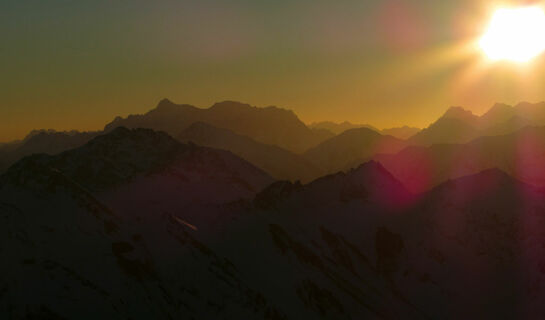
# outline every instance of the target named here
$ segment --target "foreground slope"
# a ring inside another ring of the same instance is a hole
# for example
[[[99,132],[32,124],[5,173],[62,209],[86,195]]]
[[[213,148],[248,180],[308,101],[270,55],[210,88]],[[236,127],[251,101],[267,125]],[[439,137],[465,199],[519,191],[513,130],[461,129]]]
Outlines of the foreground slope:
[[[34,317],[80,318],[87,314],[106,318],[285,319],[399,319],[522,318],[545,314],[541,301],[544,296],[543,252],[545,245],[545,201],[541,193],[495,169],[447,182],[416,197],[379,163],[371,161],[346,172],[323,177],[308,184],[275,181],[256,168],[227,152],[179,143],[161,132],[119,128],[79,148],[56,156],[32,156],[19,162],[0,178],[1,251],[7,262],[1,265],[2,314],[17,318]]]
[[[387,172],[378,164],[370,163],[352,172],[324,178],[305,186],[281,185],[256,197],[259,207],[270,213],[271,230],[281,254],[306,266],[306,273],[321,272],[330,277],[330,265],[341,279],[353,275],[359,280],[348,280],[358,289],[374,287],[380,297],[387,299],[386,288],[411,308],[405,309],[388,301],[395,318],[406,319],[416,317],[435,319],[487,318],[516,318],[529,319],[545,315],[543,304],[545,279],[542,257],[545,252],[545,202],[543,194],[496,169],[492,169],[445,183],[418,197],[410,196],[393,177],[376,172]],[[333,277],[334,286],[321,283],[342,304],[350,304],[350,299],[342,297],[342,280]],[[360,173],[365,167],[375,167],[374,180]],[[372,301],[371,306],[380,308],[382,300],[377,301],[367,294],[366,301]]]
[[[145,129],[130,130],[119,128],[106,135],[97,137],[83,147],[54,156],[36,155],[21,160],[0,177],[1,252],[3,256],[1,314],[9,318],[151,318],[168,319],[182,315],[195,318],[232,318],[236,316],[276,319],[282,316],[265,302],[261,294],[244,284],[229,261],[213,252],[191,234],[197,227],[175,216],[199,206],[201,216],[226,203],[250,197],[273,180],[265,173],[228,152],[181,144],[165,134]]]

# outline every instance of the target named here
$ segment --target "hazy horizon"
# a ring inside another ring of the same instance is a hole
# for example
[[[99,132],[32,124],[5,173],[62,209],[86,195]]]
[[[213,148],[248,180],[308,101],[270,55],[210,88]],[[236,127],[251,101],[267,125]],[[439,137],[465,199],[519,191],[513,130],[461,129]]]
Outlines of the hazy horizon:
[[[537,102],[545,100],[541,88],[545,82],[542,56],[523,66],[513,63],[489,63],[474,42],[483,32],[493,11],[499,4],[482,1],[457,1],[429,4],[424,1],[343,1],[333,4],[322,1],[304,1],[269,3],[262,1],[234,1],[227,4],[216,0],[198,1],[162,1],[152,4],[142,1],[114,4],[104,1],[10,1],[0,4],[1,13],[0,28],[5,46],[0,52],[4,75],[0,84],[3,100],[0,104],[0,117],[5,121],[0,130],[0,141],[9,141],[23,137],[29,130],[42,128],[97,130],[116,116],[143,113],[153,108],[160,99],[165,97],[177,102],[207,107],[218,101],[233,100],[260,106],[274,105],[292,110],[306,123],[325,121],[365,123],[381,128],[405,125],[425,127],[451,106],[460,106],[479,114],[497,102],[515,104],[521,101]]]

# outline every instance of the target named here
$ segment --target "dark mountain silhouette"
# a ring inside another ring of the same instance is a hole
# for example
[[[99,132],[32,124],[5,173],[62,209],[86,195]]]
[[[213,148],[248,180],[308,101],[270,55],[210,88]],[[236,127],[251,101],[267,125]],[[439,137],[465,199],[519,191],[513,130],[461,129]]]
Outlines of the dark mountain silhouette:
[[[356,167],[363,162],[367,160],[377,153],[394,153],[399,151],[406,146],[405,141],[389,136],[384,136],[372,130],[365,128],[360,128],[356,129],[351,129],[325,141],[313,148],[308,150],[304,155],[310,161],[327,172],[332,173],[345,170]]]
[[[544,310],[539,298],[544,293],[534,291],[533,278],[541,286],[544,280],[540,267],[545,237],[541,230],[545,226],[543,206],[545,202],[542,194],[495,168],[444,183],[434,189],[411,200],[402,187],[395,187],[395,183],[383,184],[382,180],[391,181],[386,175],[372,183],[364,178],[363,187],[355,197],[345,198],[343,187],[332,188],[333,184],[343,186],[350,181],[361,181],[357,169],[354,174],[338,175],[303,186],[277,188],[267,196],[258,194],[259,204],[276,215],[298,214],[281,228],[283,239],[292,239],[279,244],[288,257],[298,257],[298,248],[303,246],[315,255],[314,270],[327,270],[323,265],[336,265],[337,275],[353,272],[360,281],[383,280],[405,301],[424,318],[471,318],[518,317],[520,308],[532,310],[532,314],[543,314]],[[371,194],[381,194],[397,206],[386,207],[383,202],[377,200]],[[360,266],[361,259],[368,262],[373,271]],[[385,172],[383,168],[374,164],[375,172]],[[309,232],[303,234],[290,222]],[[405,314],[400,318],[412,318],[416,316]],[[337,296],[344,304],[347,300]]]
[[[231,262],[211,250],[191,234],[201,229],[175,215],[192,213],[204,220],[219,221],[222,217],[214,218],[212,208],[253,195],[273,180],[263,172],[228,152],[181,143],[163,133],[150,130],[117,128],[109,133],[95,138],[84,146],[54,156],[34,155],[21,160],[0,177],[1,251],[6,263],[0,265],[3,309],[15,318],[77,318],[92,306],[93,317],[112,318],[118,317],[166,319],[192,315],[197,318],[212,318],[236,316],[279,319],[278,311],[269,306],[262,294],[246,285]]]
[[[535,127],[545,113],[541,104],[497,105],[480,117],[454,107],[430,127],[406,141],[365,128],[349,129],[316,145],[301,156],[281,148],[280,144],[300,148],[318,135],[331,136],[325,129],[308,129],[290,112],[275,108],[260,109],[229,102],[204,109],[164,101],[148,114],[119,119],[106,127],[106,133],[79,133],[33,132],[26,140],[0,146],[4,153],[25,150],[25,156],[0,175],[0,251],[4,262],[0,266],[0,315],[14,319],[79,318],[90,311],[96,318],[167,319],[496,319],[541,318],[545,313],[545,270],[545,126]],[[274,180],[278,177],[299,177],[307,183]],[[144,128],[152,125],[175,134]],[[321,170],[332,174],[312,179]],[[464,143],[441,143],[471,139]],[[122,123],[136,128],[127,130]],[[42,150],[52,154],[34,154]],[[292,134],[299,141],[289,141]]]
[[[138,177],[142,177],[145,181],[149,175],[155,174],[162,177],[154,179],[154,183],[163,182],[172,188],[183,190],[183,185],[192,185],[182,197],[197,191],[203,192],[208,189],[212,191],[223,186],[218,181],[224,182],[226,189],[216,193],[220,197],[235,195],[233,199],[254,194],[273,181],[266,173],[229,152],[181,143],[164,133],[146,129],[130,129],[119,127],[106,134],[97,137],[81,147],[55,155],[38,154],[24,158],[6,172],[3,177],[14,183],[26,183],[32,180],[42,181],[51,175],[51,171],[59,173],[82,186],[87,190],[98,191],[129,182]],[[205,201],[213,201],[213,199],[201,195]],[[198,190],[197,185],[204,190]]]
[[[204,122],[219,128],[227,129],[241,135],[247,136],[259,142],[278,146],[293,152],[302,152],[328,138],[333,135],[326,130],[311,130],[291,111],[275,107],[259,108],[237,102],[227,101],[218,103],[207,109],[202,109],[189,105],[181,105],[175,104],[164,98],[156,108],[143,115],[131,115],[124,119],[119,117],[105,127],[105,132],[120,126],[131,128],[149,128],[164,131],[173,136],[177,136],[190,125],[196,122]]]
[[[22,140],[0,146],[0,173],[6,170],[9,166],[25,156],[38,153],[55,154],[67,150],[81,146],[97,136],[100,132],[80,132],[76,131],[64,132],[58,132],[54,130],[35,130],[30,133]]]
[[[240,157],[252,163],[277,179],[295,181],[299,180],[307,182],[320,176],[320,170],[302,156],[293,153],[276,146],[260,143],[248,137],[236,134],[226,129],[217,128],[202,122],[198,122],[193,124],[176,137],[183,142],[189,141],[199,145],[220,149],[228,150]]]
[[[188,317],[200,318],[242,316],[249,319],[290,319],[294,317],[335,319],[344,318],[414,319],[519,317],[519,310],[531,310],[531,314],[543,314],[542,292],[534,288],[545,284],[540,260],[544,253],[545,201],[541,193],[496,169],[449,181],[419,196],[414,196],[379,163],[369,162],[347,172],[324,177],[305,185],[279,181],[267,187],[252,200],[235,202],[190,203],[191,197],[183,196],[188,190],[168,182],[183,166],[201,147],[180,144],[164,135],[150,131],[119,129],[81,148],[40,162],[32,157],[21,161],[0,179],[1,247],[6,262],[0,268],[5,276],[0,282],[12,315],[21,316],[72,318],[93,302],[94,314],[109,318],[116,316],[167,318]],[[93,178],[82,178],[72,169],[74,161],[83,161],[83,155],[102,155],[119,165],[120,171],[134,175],[97,188]],[[219,162],[209,161],[209,171],[197,171],[201,178],[192,180],[188,186],[198,187],[204,177]],[[131,167],[125,160],[133,148],[140,157]],[[213,175],[206,181],[229,185],[229,181]]]
[[[72,318],[93,302],[93,313],[105,317],[118,316],[168,318],[186,317],[209,318],[240,316],[250,319],[283,319],[297,316],[335,318],[348,316],[365,317],[378,315],[389,317],[398,312],[417,318],[418,311],[389,288],[386,281],[376,278],[372,267],[350,243],[335,245],[341,239],[324,229],[321,244],[328,245],[322,256],[306,243],[299,243],[301,235],[291,233],[298,224],[298,218],[291,222],[253,207],[252,202],[225,204],[211,202],[190,205],[191,198],[183,196],[188,190],[169,182],[168,177],[178,178],[179,161],[187,161],[187,148],[199,148],[179,144],[159,133],[118,129],[108,135],[98,138],[81,148],[47,160],[27,158],[11,168],[1,179],[0,205],[3,253],[7,262],[0,267],[6,276],[1,281],[12,315]],[[328,201],[344,202],[371,197],[380,207],[387,195],[365,184],[384,184],[384,188],[400,188],[387,193],[407,195],[402,186],[376,164],[370,163],[343,176],[327,177],[309,186],[313,193],[332,192]],[[104,157],[117,164],[121,172],[128,173],[135,167],[133,178],[111,179],[109,183],[98,188],[94,178],[76,174],[82,169],[73,169],[74,161],[82,161],[84,156]],[[346,251],[359,260],[353,262],[357,274],[336,263]],[[131,149],[141,156],[133,163],[124,162]],[[217,176],[207,180],[221,184],[229,183]],[[195,178],[190,185],[198,189],[203,180]],[[216,172],[212,165],[209,171],[196,171],[204,175]],[[208,197],[213,199],[216,190],[209,190]],[[62,293],[75,292],[77,296]]]
[[[433,145],[429,147],[409,147],[396,154],[384,155],[378,155],[374,158],[381,163],[410,189],[415,192],[420,192],[428,189],[448,179],[476,173],[485,169],[494,168],[499,168],[516,178],[529,184],[545,188],[545,127],[528,127],[507,135],[482,137],[465,144],[451,144]]]

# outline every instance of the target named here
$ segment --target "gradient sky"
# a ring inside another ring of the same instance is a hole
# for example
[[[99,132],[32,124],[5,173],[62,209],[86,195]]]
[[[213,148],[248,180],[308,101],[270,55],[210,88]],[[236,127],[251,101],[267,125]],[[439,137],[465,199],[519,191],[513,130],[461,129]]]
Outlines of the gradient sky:
[[[473,42],[483,31],[495,6],[501,5],[492,1],[372,0],[277,0],[195,0],[118,1],[92,0],[2,0],[0,4],[0,32],[2,43],[0,50],[0,142],[20,138],[34,128],[99,130],[116,116],[144,112],[154,107],[161,98],[167,97],[175,102],[207,107],[217,101],[236,100],[259,106],[276,105],[294,110],[303,121],[331,120],[373,124],[378,127],[403,125],[426,126],[452,105],[461,105],[480,114],[497,101],[513,104],[520,101],[545,101],[545,64],[542,57],[524,66],[505,63],[494,64],[488,63]]]

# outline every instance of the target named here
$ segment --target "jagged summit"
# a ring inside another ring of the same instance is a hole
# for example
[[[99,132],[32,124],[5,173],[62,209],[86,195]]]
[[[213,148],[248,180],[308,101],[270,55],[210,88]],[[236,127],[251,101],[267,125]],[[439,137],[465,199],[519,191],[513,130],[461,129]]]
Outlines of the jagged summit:
[[[171,101],[171,100],[167,98],[164,98],[160,100],[157,106],[157,108],[158,108],[171,105],[175,105],[175,103]]]
[[[125,118],[117,118],[105,126],[105,131],[110,131],[116,127],[123,126],[130,128],[149,128],[166,132],[175,137],[192,124],[199,121],[207,123],[216,127],[228,129],[238,134],[247,136],[260,142],[278,146],[293,152],[302,152],[331,136],[321,132],[317,132],[305,126],[292,111],[275,107],[260,108],[234,101],[225,101],[217,103],[206,109],[198,108],[190,105],[176,104],[167,99],[162,99],[156,108],[144,114],[136,115],[131,115]]]
[[[443,114],[442,118],[450,118],[457,119],[470,122],[471,123],[478,121],[479,117],[474,114],[469,110],[467,110],[459,106],[452,106]]]
[[[224,101],[218,102],[213,104],[210,108],[211,109],[216,109],[226,111],[228,111],[239,108],[244,109],[256,109],[258,108],[249,104],[231,100],[226,100]]]
[[[276,208],[292,198],[301,201],[301,205],[308,207],[320,206],[325,204],[330,205],[340,202],[363,201],[372,203],[386,209],[392,209],[405,206],[410,203],[413,197],[399,181],[379,163],[375,161],[370,161],[362,164],[357,167],[346,172],[340,172],[319,178],[303,186],[299,182],[293,183],[285,181],[277,182],[265,189],[256,196],[254,204],[263,209]]]

